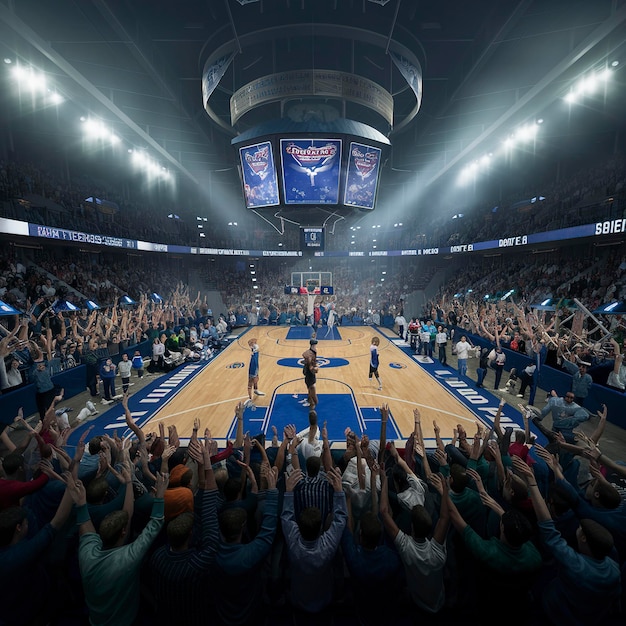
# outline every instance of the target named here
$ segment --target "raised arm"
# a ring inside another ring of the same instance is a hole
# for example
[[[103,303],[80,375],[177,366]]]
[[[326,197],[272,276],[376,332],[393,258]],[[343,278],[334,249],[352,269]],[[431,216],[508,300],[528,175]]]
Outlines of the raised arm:
[[[546,521],[552,519],[547,505],[538,487],[538,484],[532,468],[519,457],[514,456],[512,459],[513,466],[517,474],[526,482],[537,520],[538,521]]]
[[[365,490],[365,473],[362,461],[363,459],[363,454],[361,444],[361,439],[357,437],[356,440],[356,444],[355,448],[356,452],[357,474],[358,485],[360,490]]]
[[[429,478],[429,482],[439,494],[441,500],[440,505],[439,518],[435,526],[433,533],[433,539],[442,546],[445,542],[450,522],[449,498],[448,493],[449,489],[448,484],[445,478],[439,474],[430,473]]]
[[[122,402],[122,406],[124,411],[126,424],[129,429],[133,432],[138,439],[140,445],[145,445],[146,441],[145,436],[141,428],[136,425],[133,419],[130,411],[128,405],[128,398],[129,396],[128,391],[123,394]]]
[[[435,436],[436,444],[436,448],[441,451],[445,453],[445,446],[441,438],[440,429],[440,428],[436,420],[433,420],[433,427]]]
[[[415,452],[421,457],[422,463],[422,470],[426,481],[429,481],[432,473],[426,452],[421,425],[421,417],[420,412],[417,408],[413,410],[414,418],[414,424]]]
[[[274,466],[278,472],[282,471],[284,464],[287,448],[289,444],[289,437],[287,431],[287,427],[285,427],[283,431],[283,438],[281,443],[278,449],[274,464]],[[294,429],[295,432],[295,426]]]
[[[590,436],[590,439],[596,444],[598,443],[604,431],[606,424],[607,419],[608,411],[606,404],[602,404],[602,409],[596,412],[599,419],[599,421],[596,427]]]
[[[325,420],[321,431],[323,445],[321,458],[324,469],[327,472],[334,467],[334,465],[330,448],[330,444],[328,438],[327,423]]]
[[[238,448],[243,446],[244,440],[244,427],[243,422],[244,406],[242,402],[239,402],[235,408],[235,415],[237,420],[237,424],[236,435],[234,445]]]
[[[388,491],[388,483],[386,474],[382,466],[380,475],[381,479],[380,510],[380,514],[386,531],[391,539],[394,541],[399,532],[399,529],[392,516],[389,504]]]
[[[391,455],[395,460],[398,465],[409,475],[415,475],[404,459],[402,458],[395,447],[395,443],[391,442],[389,447],[389,451]]]
[[[380,408],[381,419],[380,442],[378,456],[378,462],[381,463],[383,458],[386,447],[386,434],[387,424],[389,416],[389,408],[388,404],[383,404]]]
[[[493,429],[500,441],[504,435],[501,428],[500,421],[502,411],[506,403],[506,402],[503,396],[499,401],[499,405],[495,416],[493,422]]]

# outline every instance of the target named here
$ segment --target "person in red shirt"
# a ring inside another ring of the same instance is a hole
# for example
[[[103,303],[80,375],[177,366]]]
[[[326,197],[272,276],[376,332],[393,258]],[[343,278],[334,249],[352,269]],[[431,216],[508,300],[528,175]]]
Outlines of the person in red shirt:
[[[12,452],[4,457],[2,464],[6,477],[0,479],[0,510],[8,508],[12,506],[20,506],[20,499],[37,491],[43,487],[49,480],[49,476],[53,474],[53,468],[49,461],[43,460],[39,464],[38,468],[40,472],[34,480],[26,481],[25,477],[24,459],[22,455],[16,452]]]

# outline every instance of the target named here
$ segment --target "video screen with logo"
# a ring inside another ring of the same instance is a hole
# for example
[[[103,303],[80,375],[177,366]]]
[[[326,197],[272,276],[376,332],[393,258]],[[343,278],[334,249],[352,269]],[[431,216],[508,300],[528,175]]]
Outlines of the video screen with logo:
[[[381,156],[382,149],[351,141],[348,157],[347,174],[344,197],[344,205],[367,209],[374,209],[375,203]]]
[[[339,204],[340,171],[342,152],[342,141],[338,139],[280,139],[283,181],[284,203],[288,205],[307,204]]]
[[[247,208],[255,208],[273,206],[280,204],[277,174],[273,156],[271,141],[265,141],[260,143],[240,148],[239,150],[242,172],[245,201]]]

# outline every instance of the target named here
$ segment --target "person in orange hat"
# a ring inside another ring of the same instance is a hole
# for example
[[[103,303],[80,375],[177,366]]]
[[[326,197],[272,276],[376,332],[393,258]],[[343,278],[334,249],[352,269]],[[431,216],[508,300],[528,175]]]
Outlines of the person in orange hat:
[[[193,492],[189,486],[191,482],[193,474],[191,469],[182,464],[178,464],[170,472],[170,479],[168,488],[165,493],[164,498],[165,523],[184,512],[194,512]]]

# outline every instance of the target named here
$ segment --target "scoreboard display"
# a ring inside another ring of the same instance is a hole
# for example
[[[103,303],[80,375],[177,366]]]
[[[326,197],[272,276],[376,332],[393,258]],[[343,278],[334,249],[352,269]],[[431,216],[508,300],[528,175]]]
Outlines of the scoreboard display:
[[[301,227],[300,231],[301,249],[304,251],[308,250],[313,251],[324,251],[324,227]]]

